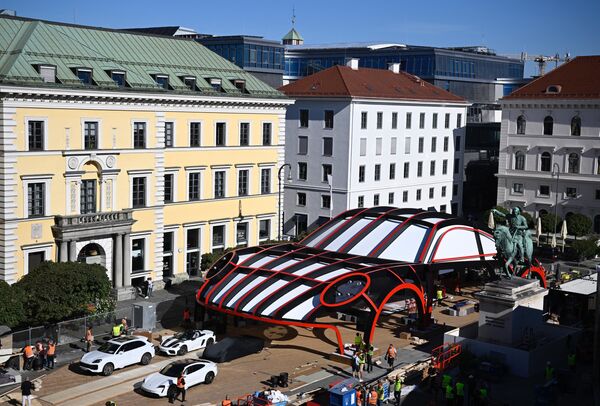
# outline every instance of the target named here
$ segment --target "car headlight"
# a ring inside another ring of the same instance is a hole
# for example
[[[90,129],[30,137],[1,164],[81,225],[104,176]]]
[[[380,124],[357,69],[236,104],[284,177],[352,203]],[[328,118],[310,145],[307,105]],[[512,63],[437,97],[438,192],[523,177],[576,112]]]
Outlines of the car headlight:
[[[96,364],[101,362],[103,360],[101,359],[97,359],[92,362],[92,363]]]

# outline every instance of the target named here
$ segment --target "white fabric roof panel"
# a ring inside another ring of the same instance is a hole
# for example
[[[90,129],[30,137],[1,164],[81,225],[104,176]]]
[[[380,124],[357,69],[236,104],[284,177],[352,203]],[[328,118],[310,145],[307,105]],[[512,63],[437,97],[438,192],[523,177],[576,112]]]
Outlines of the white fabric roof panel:
[[[360,240],[360,242],[354,246],[351,250],[347,251],[351,254],[358,255],[362,255],[366,256],[395,228],[402,223],[395,221],[385,221],[379,225]]]
[[[247,303],[243,308],[242,311],[246,312],[250,312],[253,308],[256,305],[272,293],[273,293],[290,282],[283,280],[279,280],[262,290],[254,296],[252,300]]]
[[[480,238],[482,245],[484,255],[485,254],[489,254],[491,253],[495,255],[497,251],[496,250],[495,242],[492,238],[480,233]]]
[[[361,230],[374,220],[371,218],[361,218],[355,223],[343,232],[327,245],[324,249],[331,251],[335,251],[342,247],[345,244],[352,238]]]
[[[238,300],[244,295],[259,284],[264,280],[267,278],[263,276],[258,276],[260,277],[257,277],[253,280],[245,285],[244,288],[239,291],[226,305],[228,307],[233,308]]]
[[[318,231],[312,239],[305,245],[310,247],[314,247],[320,243],[324,239],[331,234],[331,232],[335,230],[343,221],[347,221],[347,219],[340,219],[334,220],[330,223],[326,225],[324,229]]]
[[[244,277],[247,275],[239,272],[229,283],[223,287],[219,288],[219,290],[212,300],[215,303],[217,303],[223,294],[229,291],[230,288],[232,287],[239,281]]]
[[[291,272],[295,275],[302,276],[307,274],[313,271],[328,265],[327,263],[319,262],[315,263],[313,263],[299,269],[293,272]]]
[[[286,313],[282,317],[283,319],[296,320],[302,320],[310,312],[317,306],[320,304],[319,295],[315,295],[307,299]]]
[[[287,303],[289,301],[305,292],[311,288],[306,285],[301,285],[296,287],[287,293],[281,296],[267,307],[265,310],[260,313],[264,316],[269,316],[280,307]]]
[[[434,260],[441,260],[445,259],[478,256],[480,255],[476,240],[475,234],[473,230],[468,230],[457,228],[449,230],[442,238],[435,252]]]
[[[420,249],[428,229],[425,227],[418,225],[411,224],[403,230],[401,234],[394,239],[389,245],[378,257],[383,259],[396,260],[410,262],[415,262]]]

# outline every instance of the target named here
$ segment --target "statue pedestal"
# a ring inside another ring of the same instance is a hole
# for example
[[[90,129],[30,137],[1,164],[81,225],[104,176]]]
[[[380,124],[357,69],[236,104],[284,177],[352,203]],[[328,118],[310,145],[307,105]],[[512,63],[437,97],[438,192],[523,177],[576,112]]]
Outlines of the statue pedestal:
[[[505,279],[485,284],[484,290],[475,294],[480,303],[479,329],[478,338],[481,340],[511,345],[517,340],[513,315],[515,309],[520,306],[543,310],[544,298],[549,292],[540,286],[538,280],[533,280],[514,277],[510,279]],[[519,334],[521,330],[517,327]]]

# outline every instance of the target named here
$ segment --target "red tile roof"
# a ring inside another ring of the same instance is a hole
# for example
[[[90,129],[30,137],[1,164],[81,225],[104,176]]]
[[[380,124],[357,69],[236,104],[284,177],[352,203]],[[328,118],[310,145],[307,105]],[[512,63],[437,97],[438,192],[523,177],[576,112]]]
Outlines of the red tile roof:
[[[600,99],[600,56],[580,56],[564,64],[506,96],[504,99],[596,99]],[[558,93],[552,93],[548,92],[549,86],[556,86],[560,89]]]
[[[380,99],[415,100],[420,101],[438,101],[458,103],[465,103],[466,100],[447,91],[433,85],[417,77],[404,72],[396,73],[390,70],[363,68],[355,70],[349,67],[338,65],[316,73],[279,88],[282,92],[291,97],[354,97]]]

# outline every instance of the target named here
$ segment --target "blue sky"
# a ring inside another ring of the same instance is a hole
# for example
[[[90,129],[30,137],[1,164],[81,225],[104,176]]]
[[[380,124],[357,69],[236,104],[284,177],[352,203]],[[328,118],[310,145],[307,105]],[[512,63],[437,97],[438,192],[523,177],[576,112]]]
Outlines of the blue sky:
[[[536,0],[470,1],[456,0],[410,1],[298,0],[267,0],[197,1],[113,0],[84,2],[73,0],[0,0],[0,8],[15,9],[20,16],[113,28],[170,25],[181,25],[195,29],[199,32],[217,34],[245,34],[260,35],[270,39],[280,39],[291,27],[292,8],[295,7],[297,19],[296,27],[307,43],[316,44],[350,42],[390,41],[418,45],[446,46],[483,45],[490,47],[500,54],[517,55],[524,50],[531,55],[538,54],[552,55],[569,51],[573,55],[600,54],[600,0]],[[534,74],[535,68],[531,65],[526,72]]]

